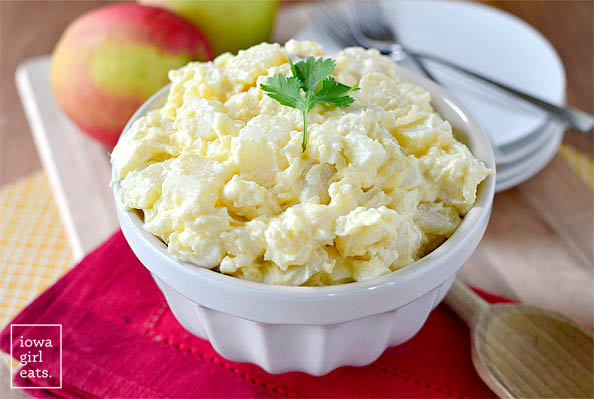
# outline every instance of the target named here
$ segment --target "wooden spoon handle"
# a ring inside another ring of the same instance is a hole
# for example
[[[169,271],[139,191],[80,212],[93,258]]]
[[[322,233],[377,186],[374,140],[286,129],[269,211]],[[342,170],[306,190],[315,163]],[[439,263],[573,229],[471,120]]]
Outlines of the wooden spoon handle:
[[[445,303],[466,322],[469,327],[473,327],[479,314],[490,305],[465,285],[465,284],[457,278],[454,281],[450,290],[445,298]]]

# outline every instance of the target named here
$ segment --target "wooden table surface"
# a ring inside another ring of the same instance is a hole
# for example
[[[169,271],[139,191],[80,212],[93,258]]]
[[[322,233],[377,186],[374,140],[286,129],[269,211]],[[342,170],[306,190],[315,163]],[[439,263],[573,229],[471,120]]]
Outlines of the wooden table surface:
[[[559,311],[582,322],[593,324],[594,289],[593,284],[593,193],[573,172],[561,158],[557,157],[534,178],[518,187],[496,196],[490,226],[478,250],[462,270],[462,277],[477,286],[498,294]],[[93,1],[52,1],[0,0],[0,186],[9,183],[38,170],[41,166],[15,86],[14,75],[17,65],[27,58],[50,53],[61,32],[74,17],[105,2]],[[569,1],[488,1],[492,5],[497,6],[522,18],[539,30],[551,41],[563,60],[567,73],[567,98],[570,105],[593,112],[593,1]],[[591,156],[593,151],[593,136],[570,131],[566,135],[565,141]],[[282,26],[277,26],[275,39],[283,42],[300,29],[305,20],[285,18]],[[285,16],[295,4],[288,2],[282,7]]]

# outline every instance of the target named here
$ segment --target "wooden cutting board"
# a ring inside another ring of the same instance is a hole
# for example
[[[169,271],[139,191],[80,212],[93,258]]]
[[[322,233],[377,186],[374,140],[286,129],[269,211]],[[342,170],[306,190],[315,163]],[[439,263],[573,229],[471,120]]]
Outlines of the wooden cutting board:
[[[54,193],[76,260],[82,259],[83,255],[98,245],[116,230],[118,226],[113,197],[108,186],[111,174],[108,152],[102,145],[84,135],[78,128],[64,113],[54,99],[49,82],[50,56],[43,56],[26,61],[17,69],[16,82],[21,98],[42,163],[52,185]]]
[[[573,173],[562,159],[557,157],[541,173],[519,187],[497,195],[495,199],[491,221],[485,237],[477,250],[461,271],[461,277],[467,282],[485,290],[536,305],[555,310],[584,323],[593,324],[594,294],[592,284],[594,276],[592,247],[593,233],[592,191]],[[100,145],[85,136],[63,113],[55,101],[49,86],[48,73],[50,61],[48,56],[29,60],[22,64],[16,74],[18,88],[43,165],[49,176],[76,260],[102,242],[118,228],[112,195],[109,187],[110,167],[107,151]],[[279,14],[274,40],[282,43],[299,31],[308,21],[307,6],[284,7]]]

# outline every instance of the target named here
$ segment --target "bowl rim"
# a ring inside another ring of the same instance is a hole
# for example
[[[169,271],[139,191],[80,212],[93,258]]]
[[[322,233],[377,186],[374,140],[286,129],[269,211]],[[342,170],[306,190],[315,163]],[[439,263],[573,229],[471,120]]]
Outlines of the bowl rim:
[[[158,257],[172,267],[171,272],[176,272],[186,277],[214,283],[221,288],[248,290],[254,294],[268,296],[289,295],[294,299],[303,299],[309,301],[340,295],[371,291],[383,288],[398,286],[433,270],[446,258],[454,253],[465,243],[465,239],[479,231],[481,222],[489,218],[495,190],[495,173],[488,175],[478,188],[475,203],[467,213],[454,233],[443,243],[433,251],[416,261],[395,271],[365,281],[325,286],[295,286],[268,284],[246,280],[218,272],[189,262],[178,260],[169,253],[165,244],[142,227],[142,222],[135,212],[124,208],[120,200],[119,183],[115,178],[115,169],[112,164],[112,188],[120,223],[127,223],[145,246],[150,247]],[[456,125],[449,119],[445,118],[457,133],[465,133],[469,142],[465,143],[471,151],[476,156],[495,172],[496,166],[492,148],[488,137],[461,103],[442,87],[424,77],[402,67],[398,67],[398,75],[404,80],[423,87],[431,93],[433,107],[441,114],[444,107],[448,108],[460,119]],[[148,99],[131,117],[121,134],[119,140],[126,134],[133,123],[150,110],[168,94],[171,84],[168,84]]]

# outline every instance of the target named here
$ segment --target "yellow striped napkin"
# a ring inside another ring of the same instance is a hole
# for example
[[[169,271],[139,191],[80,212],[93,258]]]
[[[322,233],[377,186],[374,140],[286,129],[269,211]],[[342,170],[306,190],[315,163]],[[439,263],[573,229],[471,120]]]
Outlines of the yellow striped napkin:
[[[72,265],[72,253],[46,174],[41,171],[0,190],[0,327],[8,322],[39,293],[50,285]]]

